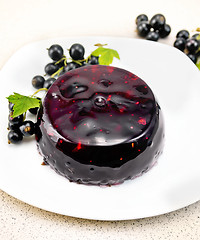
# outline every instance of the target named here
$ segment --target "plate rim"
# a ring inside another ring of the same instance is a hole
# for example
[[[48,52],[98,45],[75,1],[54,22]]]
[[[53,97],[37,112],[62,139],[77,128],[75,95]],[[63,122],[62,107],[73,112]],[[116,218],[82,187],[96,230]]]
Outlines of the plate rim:
[[[95,39],[102,38],[107,39],[111,39],[112,42],[114,40],[112,39],[135,41],[141,41],[146,42],[148,43],[144,43],[149,45],[154,44],[152,45],[156,44],[171,48],[172,46],[161,43],[147,42],[146,40],[141,39],[137,39],[129,37],[116,37],[110,36],[112,37],[106,36],[73,36],[69,37],[65,37],[53,38],[49,38],[37,41],[31,42],[27,44],[26,44],[20,48],[8,59],[0,70],[0,78],[3,73],[6,65],[9,64],[10,59],[14,56],[24,48],[43,42],[50,41],[58,41],[78,39],[86,39],[91,38]],[[109,218],[111,219],[105,218],[91,218],[87,216],[87,217],[81,216],[83,217],[76,215],[64,214],[60,212],[55,211],[52,211],[43,207],[39,207],[33,203],[29,203],[32,201],[25,201],[19,197],[15,197],[10,191],[6,191],[6,190],[1,188],[2,190],[11,196],[18,199],[23,202],[30,205],[44,210],[49,212],[53,212],[58,214],[65,215],[78,218],[95,220],[112,221],[130,220],[133,219],[145,218],[150,217],[157,216],[171,212],[175,211],[182,208],[190,205],[200,200],[200,199],[196,200],[192,203],[190,203],[182,207],[170,210],[171,211],[165,211],[161,213],[156,214],[151,216],[138,217],[130,218],[122,217],[118,219],[114,218]],[[180,54],[185,54],[178,50],[177,50]],[[200,71],[197,69],[196,67],[197,71]]]

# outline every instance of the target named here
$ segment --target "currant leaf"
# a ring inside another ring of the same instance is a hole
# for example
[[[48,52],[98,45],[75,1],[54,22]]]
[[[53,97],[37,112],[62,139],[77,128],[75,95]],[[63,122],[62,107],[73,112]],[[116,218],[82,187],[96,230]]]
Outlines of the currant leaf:
[[[199,60],[196,64],[197,67],[200,71],[200,62]]]
[[[38,98],[26,96],[16,93],[13,94],[8,97],[7,96],[8,101],[14,104],[13,108],[13,112],[12,117],[14,118],[24,113],[28,110],[32,108],[39,107],[40,107],[41,102]]]
[[[98,55],[99,57],[99,64],[102,65],[110,65],[113,61],[114,56],[115,58],[120,59],[119,55],[117,51],[109,48],[105,48],[101,46],[99,47],[90,54],[97,57]]]

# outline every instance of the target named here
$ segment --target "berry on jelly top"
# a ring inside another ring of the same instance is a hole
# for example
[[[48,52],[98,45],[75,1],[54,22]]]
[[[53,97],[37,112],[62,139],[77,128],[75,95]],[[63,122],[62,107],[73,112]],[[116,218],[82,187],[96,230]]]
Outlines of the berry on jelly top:
[[[65,74],[56,80],[49,90],[44,100],[44,117],[47,117],[55,130],[64,138],[69,141],[86,145],[110,145],[128,142],[140,135],[147,129],[152,119],[156,112],[155,99],[153,93],[146,83],[137,76],[123,69],[108,66],[94,65],[76,69]],[[55,132],[49,134],[55,134]]]

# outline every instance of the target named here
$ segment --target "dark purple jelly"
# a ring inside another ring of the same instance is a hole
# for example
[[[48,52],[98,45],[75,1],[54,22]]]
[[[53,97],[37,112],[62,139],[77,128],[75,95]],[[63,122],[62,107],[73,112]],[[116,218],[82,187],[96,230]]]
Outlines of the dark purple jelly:
[[[128,179],[131,179],[147,171],[155,162],[157,158],[162,151],[163,145],[163,121],[160,108],[151,90],[147,84],[137,76],[123,69],[108,66],[94,65],[80,68],[70,71],[58,78],[48,91],[43,103],[43,109],[40,110],[38,117],[36,138],[38,143],[39,150],[42,154],[46,163],[47,163],[58,173],[75,182],[87,184],[104,185],[109,185],[121,183]]]

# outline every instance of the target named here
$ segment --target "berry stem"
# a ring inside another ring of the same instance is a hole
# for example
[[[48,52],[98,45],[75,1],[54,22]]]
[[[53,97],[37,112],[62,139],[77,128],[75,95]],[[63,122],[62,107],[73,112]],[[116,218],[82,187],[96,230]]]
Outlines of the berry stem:
[[[74,60],[71,58],[69,58],[70,60],[80,65],[81,65],[81,63],[85,61],[88,62],[88,61],[92,54],[91,53],[88,57],[80,60]]]
[[[87,63],[90,57],[91,59],[92,54],[90,54],[85,60]]]
[[[105,44],[97,43],[98,44],[94,44],[94,46],[100,47],[107,46],[109,44]]]
[[[38,92],[43,91],[48,91],[48,89],[46,88],[41,88],[36,91],[36,92],[31,95],[31,97],[32,97],[38,93]]]
[[[57,74],[59,77],[59,74],[63,69],[65,67],[62,67],[60,68],[53,74],[51,76],[53,79]],[[66,64],[67,66],[67,63]]]
[[[62,60],[66,61],[67,59],[65,55],[63,55],[63,57],[55,63],[55,65],[59,64]]]
[[[76,63],[81,64],[81,62],[85,61],[87,59],[75,60],[71,58],[68,59]]]

